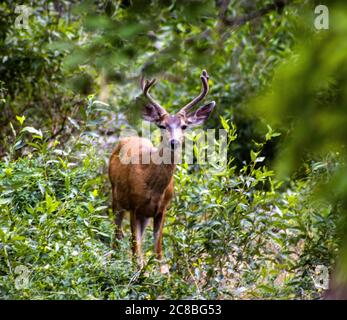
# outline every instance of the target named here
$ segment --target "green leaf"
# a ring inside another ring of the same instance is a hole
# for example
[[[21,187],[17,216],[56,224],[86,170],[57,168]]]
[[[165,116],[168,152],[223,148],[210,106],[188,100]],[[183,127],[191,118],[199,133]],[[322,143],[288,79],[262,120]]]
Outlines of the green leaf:
[[[268,131],[266,134],[265,139],[266,137],[266,141],[268,141],[272,139],[274,137],[280,136],[281,134],[282,133],[274,132],[270,125],[267,125]]]
[[[12,198],[0,198],[0,205],[2,205],[10,203],[12,200]]]
[[[27,127],[29,126],[25,127],[21,130],[21,134],[23,132],[28,132],[34,135],[34,137],[36,137],[42,139],[43,136],[41,130],[38,130],[33,127]]]
[[[250,152],[251,160],[252,162],[256,162],[256,160],[260,152],[254,152],[252,149]]]
[[[224,117],[220,116],[221,123],[223,128],[227,131],[231,130],[230,129],[230,127],[227,121]]]
[[[17,114],[16,119],[19,121],[20,125],[24,125],[23,124],[26,118],[23,114],[23,116],[18,116]]]

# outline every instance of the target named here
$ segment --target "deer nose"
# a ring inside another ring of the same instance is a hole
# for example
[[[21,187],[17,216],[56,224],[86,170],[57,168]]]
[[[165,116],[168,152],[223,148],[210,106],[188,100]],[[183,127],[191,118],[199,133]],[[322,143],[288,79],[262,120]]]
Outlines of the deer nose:
[[[172,150],[176,149],[179,145],[181,143],[177,140],[174,139],[170,140],[170,146]]]

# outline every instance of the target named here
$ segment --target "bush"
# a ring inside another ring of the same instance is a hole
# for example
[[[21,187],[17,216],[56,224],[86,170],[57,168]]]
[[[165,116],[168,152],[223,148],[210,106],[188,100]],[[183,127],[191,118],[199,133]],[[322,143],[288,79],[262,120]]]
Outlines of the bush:
[[[125,227],[126,236],[117,251],[112,251],[113,231],[112,214],[109,208],[110,188],[107,176],[105,160],[112,150],[101,147],[99,138],[90,135],[86,125],[79,125],[79,130],[61,150],[59,141],[47,140],[41,131],[31,127],[24,127],[23,119],[18,117],[22,128],[16,135],[11,154],[0,164],[0,297],[7,299],[81,299],[238,298],[318,298],[322,289],[314,280],[319,278],[322,266],[331,267],[337,247],[336,232],[336,209],[312,200],[316,173],[321,177],[329,171],[325,164],[312,164],[309,178],[294,182],[275,180],[273,172],[264,166],[263,147],[277,135],[270,128],[263,142],[254,144],[250,162],[237,171],[232,160],[220,172],[209,166],[179,165],[176,174],[175,198],[169,209],[164,230],[164,255],[170,267],[170,276],[160,275],[154,256],[150,227],[145,238],[144,247],[147,264],[141,271],[132,264],[129,243],[129,223]],[[221,123],[229,134],[229,143],[236,141],[236,128],[223,118]],[[28,270],[29,284],[22,279]]]

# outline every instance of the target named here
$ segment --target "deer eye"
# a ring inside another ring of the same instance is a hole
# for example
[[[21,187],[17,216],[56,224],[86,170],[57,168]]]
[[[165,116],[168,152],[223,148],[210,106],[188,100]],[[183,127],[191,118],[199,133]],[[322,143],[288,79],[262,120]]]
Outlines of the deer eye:
[[[187,129],[187,125],[182,125],[181,128],[183,130]]]
[[[159,125],[157,126],[161,129],[165,129],[167,128],[163,125]]]

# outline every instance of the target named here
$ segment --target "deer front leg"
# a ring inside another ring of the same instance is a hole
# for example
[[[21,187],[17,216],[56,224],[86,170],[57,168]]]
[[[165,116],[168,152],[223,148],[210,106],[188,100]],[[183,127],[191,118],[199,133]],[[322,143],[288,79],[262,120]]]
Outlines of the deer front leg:
[[[135,213],[131,213],[130,217],[132,237],[132,248],[133,258],[138,260],[137,261],[138,264],[141,268],[143,265],[143,260],[141,247],[142,241],[142,232],[143,234],[142,225],[142,220],[139,218],[137,218]]]
[[[115,240],[113,243],[113,248],[116,249],[118,247],[116,239],[120,240],[124,237],[122,229],[122,222],[124,217],[125,211],[126,210],[121,210],[117,209],[117,205],[115,197],[113,197],[112,202],[112,209],[115,216],[115,221],[114,219],[115,227]]]
[[[123,239],[124,235],[122,229],[122,222],[124,217],[125,211],[121,210],[119,210],[116,212],[115,225],[116,229],[115,231],[115,235],[116,239],[120,240]]]
[[[121,240],[124,237],[121,225],[124,217],[125,212],[123,211],[116,211],[115,214],[116,215],[114,223],[115,223],[115,238],[112,244],[113,249],[118,249],[118,244],[117,240]]]
[[[158,260],[161,262],[162,258],[162,237],[163,227],[165,215],[165,208],[163,211],[158,213],[154,218],[154,226],[153,230],[154,238],[154,245]],[[167,265],[165,264],[161,264],[160,269],[161,273],[168,273],[169,269]]]

